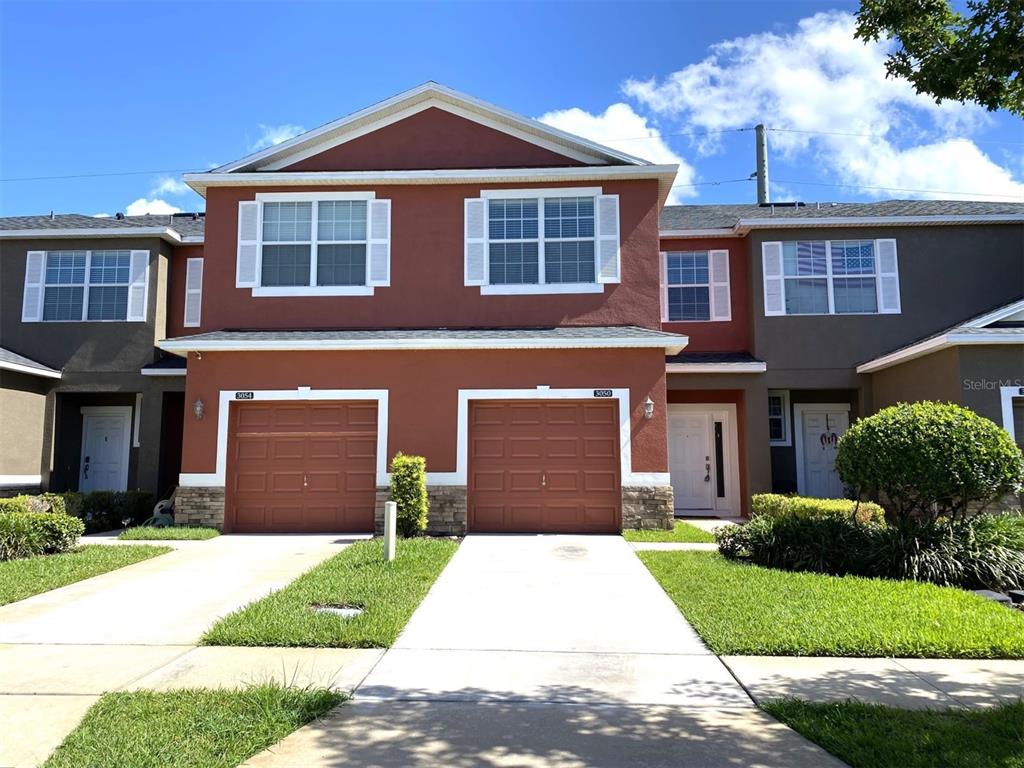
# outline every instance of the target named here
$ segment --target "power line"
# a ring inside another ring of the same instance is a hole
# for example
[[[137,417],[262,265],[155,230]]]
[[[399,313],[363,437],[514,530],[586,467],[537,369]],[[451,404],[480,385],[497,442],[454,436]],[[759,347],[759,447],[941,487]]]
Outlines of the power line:
[[[753,177],[747,177],[743,178],[733,179],[685,184],[680,184],[672,185],[675,187],[687,187],[710,186],[716,186],[724,184],[753,181]]]
[[[1005,198],[1009,196],[1004,194],[929,189],[897,188],[859,184],[843,184],[816,182],[802,181],[773,178],[772,181],[784,184],[788,184],[863,190],[872,190],[929,194],[969,195],[979,197]],[[1019,197],[1024,202],[1024,194]]]
[[[178,173],[192,172],[196,169],[170,169],[166,170],[137,171],[63,175],[28,177],[20,177],[0,179],[0,182],[34,181],[43,180],[57,180],[87,178],[109,177],[139,175]]]
[[[778,132],[793,133],[813,135],[823,135],[881,139],[889,138],[883,134],[831,131],[822,131],[799,129],[765,127],[770,132]],[[1004,140],[986,139],[963,139],[978,143],[999,144],[1003,145],[1024,146],[1024,142]],[[942,138],[949,139],[965,138],[965,137],[948,136]]]

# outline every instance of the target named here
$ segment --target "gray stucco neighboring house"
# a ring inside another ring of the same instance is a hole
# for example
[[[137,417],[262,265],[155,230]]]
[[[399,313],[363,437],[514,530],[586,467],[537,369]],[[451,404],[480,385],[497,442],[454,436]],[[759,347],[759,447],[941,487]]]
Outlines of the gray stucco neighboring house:
[[[177,482],[184,383],[179,371],[145,376],[142,370],[163,358],[157,347],[168,331],[168,288],[176,246],[202,242],[203,220],[200,215],[94,217],[71,214],[0,218],[0,419],[4,439],[0,443],[0,494],[9,495],[24,490],[113,490],[140,489],[164,496]]]

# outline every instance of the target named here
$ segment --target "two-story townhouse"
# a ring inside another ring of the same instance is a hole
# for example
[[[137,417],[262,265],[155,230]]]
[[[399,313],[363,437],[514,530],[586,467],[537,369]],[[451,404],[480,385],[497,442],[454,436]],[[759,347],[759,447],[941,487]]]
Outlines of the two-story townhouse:
[[[743,498],[757,491],[795,492],[815,496],[841,496],[844,490],[834,467],[837,441],[852,420],[897,402],[930,399],[960,403],[997,422],[1024,445],[1024,209],[1023,204],[931,201],[889,201],[865,204],[676,206],[664,208],[661,223],[665,329],[687,333],[691,344],[668,362],[669,454],[677,513],[714,514],[737,511],[733,489]],[[736,404],[738,429],[727,404]]]
[[[184,367],[164,360],[157,346],[177,320],[166,302],[179,266],[203,239],[201,215],[95,217],[72,214],[0,218],[0,493],[10,494],[25,490],[122,490],[139,488],[163,496],[177,485],[184,396]]]
[[[389,480],[389,461],[398,451],[426,456],[433,531],[618,531],[624,526],[667,525],[674,510],[667,463],[665,358],[686,346],[686,336],[662,331],[658,218],[677,168],[648,163],[430,83],[273,147],[185,180],[207,200],[207,217],[201,269],[201,321],[193,334],[162,341],[161,348],[187,359],[185,436],[177,508],[180,518],[223,525],[229,531],[373,530]]]

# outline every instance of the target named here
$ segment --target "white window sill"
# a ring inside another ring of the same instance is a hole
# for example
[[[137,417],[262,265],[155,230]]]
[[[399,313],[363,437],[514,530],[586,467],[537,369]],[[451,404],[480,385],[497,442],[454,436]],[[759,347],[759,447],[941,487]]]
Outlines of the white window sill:
[[[252,289],[252,296],[257,297],[292,297],[315,296],[374,296],[375,288],[371,286],[323,286],[319,287],[297,286],[282,286],[280,287],[258,287]]]
[[[485,285],[480,287],[480,295],[527,295],[550,294],[596,294],[604,292],[605,284],[601,283],[557,283],[555,284],[525,284]]]

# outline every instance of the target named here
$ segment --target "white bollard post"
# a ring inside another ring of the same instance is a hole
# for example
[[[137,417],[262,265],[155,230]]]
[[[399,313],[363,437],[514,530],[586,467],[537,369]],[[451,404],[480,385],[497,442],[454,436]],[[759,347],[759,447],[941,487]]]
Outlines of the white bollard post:
[[[391,500],[384,503],[384,559],[389,562],[395,560],[396,542],[397,510],[397,504]]]

